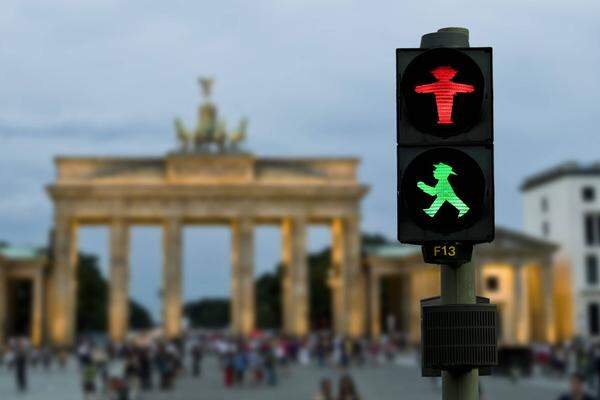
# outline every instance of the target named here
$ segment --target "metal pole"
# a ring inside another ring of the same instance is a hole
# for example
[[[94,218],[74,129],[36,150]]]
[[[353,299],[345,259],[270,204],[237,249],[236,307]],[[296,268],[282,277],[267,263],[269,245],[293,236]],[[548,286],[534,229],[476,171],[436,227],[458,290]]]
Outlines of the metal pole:
[[[475,275],[474,264],[470,262],[459,266],[441,265],[441,304],[476,304],[475,283]],[[442,400],[479,400],[478,385],[478,369],[472,369],[464,372],[442,372]],[[469,47],[469,30],[464,28],[444,28],[432,33],[423,35],[421,42],[421,48],[444,47]]]
[[[476,304],[475,286],[476,288],[474,264],[471,262],[457,267],[458,266],[441,265],[441,300],[442,304]],[[442,400],[479,400],[478,385],[478,369],[471,369],[470,371],[453,373],[446,371],[442,371]]]

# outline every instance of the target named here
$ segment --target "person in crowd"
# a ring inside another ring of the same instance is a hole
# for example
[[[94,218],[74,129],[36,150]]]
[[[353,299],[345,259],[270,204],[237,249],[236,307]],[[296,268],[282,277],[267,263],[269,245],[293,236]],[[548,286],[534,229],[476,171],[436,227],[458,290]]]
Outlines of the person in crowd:
[[[66,350],[67,349],[60,349],[58,353],[58,361],[60,369],[63,370],[66,368],[68,359],[68,354]]]
[[[314,400],[334,400],[331,380],[327,378],[325,378],[320,381],[320,386],[319,390],[315,396],[314,395]]]
[[[52,351],[47,347],[43,347],[41,350],[41,361],[44,368],[47,372],[51,367],[52,363]]]
[[[235,378],[235,383],[241,386],[244,382],[244,378],[245,372],[247,365],[247,358],[242,344],[240,344],[237,351],[234,355],[233,359],[233,363]]]
[[[361,340],[357,339],[357,340],[352,341],[351,349],[352,353],[352,357],[353,361],[356,365],[360,366],[364,365],[364,348],[363,343]]]
[[[7,350],[4,355],[4,363],[9,371],[13,369],[15,360],[15,355],[16,351],[15,350],[16,344],[12,343],[9,343],[7,349]]]
[[[159,374],[160,382],[159,386],[161,390],[167,390],[169,387],[169,370],[170,366],[167,351],[162,343],[158,345],[156,356],[156,367]]]
[[[345,368],[347,368],[350,364],[350,357],[352,349],[352,343],[350,339],[349,338],[345,338],[340,342],[339,347],[340,345],[339,354],[339,363],[340,367]]]
[[[360,397],[357,391],[355,384],[353,380],[349,375],[345,374],[340,378],[339,383],[339,390],[338,395],[336,400],[360,400]]]
[[[318,339],[316,346],[315,353],[317,360],[317,361],[319,367],[324,367],[326,363],[327,353],[326,341],[324,337],[325,336],[320,336]]]
[[[310,364],[311,359],[310,354],[309,345],[307,342],[303,342],[300,346],[298,352],[298,361],[301,365],[306,366]]]
[[[33,369],[37,369],[38,364],[40,360],[40,352],[39,348],[32,347],[30,351],[29,356],[29,364]]]
[[[16,350],[14,354],[14,359],[15,377],[17,389],[21,392],[27,391],[27,350],[24,342],[20,341],[17,346]]]
[[[585,378],[581,373],[576,373],[571,376],[570,383],[570,389],[569,393],[563,395],[557,400],[594,400],[591,396],[585,393],[584,384]]]
[[[136,356],[135,351],[130,349],[125,355],[125,379],[127,383],[127,387],[129,388],[129,399],[136,399],[138,394],[140,385],[139,375],[139,369],[138,360]]]
[[[231,351],[227,350],[223,358],[223,375],[224,373],[223,380],[224,386],[227,388],[232,386],[234,382],[234,368],[233,355]]]
[[[126,373],[126,364],[124,360],[121,356],[116,356],[110,363],[108,373],[108,380],[109,384],[108,397],[112,400],[129,400],[129,387],[127,386]]]
[[[91,358],[91,348],[92,346],[86,339],[82,340],[77,348],[77,357],[80,367],[83,367]]]
[[[254,372],[255,382],[257,384],[262,384],[265,377],[265,368],[264,364],[265,362],[264,357],[264,353],[261,351],[259,351],[258,348],[255,352],[256,356],[254,368]]]
[[[267,383],[271,386],[275,386],[277,383],[277,361],[275,353],[272,346],[267,345],[264,350],[264,364],[266,376]]]
[[[140,385],[142,391],[147,391],[152,389],[152,364],[150,354],[150,350],[146,347],[144,347],[139,349],[137,353],[138,361],[138,369]]]
[[[82,374],[82,387],[84,398],[84,400],[93,400],[97,389],[96,386],[97,373],[97,369],[95,364],[91,358],[87,358],[84,360],[82,360],[81,370]]]
[[[192,346],[191,350],[192,370],[192,375],[195,377],[199,377],[201,374],[201,370],[203,355],[202,347],[198,341],[195,341]]]

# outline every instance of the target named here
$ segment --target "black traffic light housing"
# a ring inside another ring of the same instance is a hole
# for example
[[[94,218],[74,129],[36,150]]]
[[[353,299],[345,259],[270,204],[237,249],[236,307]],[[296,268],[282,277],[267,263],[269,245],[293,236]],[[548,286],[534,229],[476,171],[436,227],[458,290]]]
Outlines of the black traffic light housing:
[[[493,241],[494,234],[493,122],[492,48],[451,48],[441,47],[430,49],[397,49],[397,133],[398,203],[398,238],[401,242],[417,244],[454,241],[476,243]]]

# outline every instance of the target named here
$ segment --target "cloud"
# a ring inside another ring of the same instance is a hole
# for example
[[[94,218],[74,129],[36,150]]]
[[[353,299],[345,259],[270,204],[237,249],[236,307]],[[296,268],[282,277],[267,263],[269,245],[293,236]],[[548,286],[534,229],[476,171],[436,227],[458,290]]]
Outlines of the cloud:
[[[111,1],[5,2],[0,19],[0,35],[6,39],[0,46],[0,181],[5,193],[0,203],[0,217],[7,222],[0,227],[0,237],[15,241],[43,240],[51,220],[51,208],[42,187],[53,179],[52,158],[59,154],[163,154],[174,146],[172,119],[178,115],[192,125],[200,98],[196,78],[200,73],[217,76],[214,98],[231,125],[244,115],[250,116],[249,146],[260,155],[354,155],[362,157],[360,179],[373,187],[363,206],[364,228],[395,236],[395,47],[418,47],[420,35],[444,26],[469,26],[472,46],[494,46],[497,222],[515,227],[521,226],[519,185],[524,176],[566,159],[592,160],[597,157],[595,111],[600,101],[600,78],[596,72],[600,62],[598,17],[600,4],[589,1],[506,1],[502,2],[444,1],[416,2],[380,1],[258,1],[257,2],[171,2]],[[229,282],[207,276],[206,280],[226,294]],[[274,245],[269,259],[277,260],[279,249]]]

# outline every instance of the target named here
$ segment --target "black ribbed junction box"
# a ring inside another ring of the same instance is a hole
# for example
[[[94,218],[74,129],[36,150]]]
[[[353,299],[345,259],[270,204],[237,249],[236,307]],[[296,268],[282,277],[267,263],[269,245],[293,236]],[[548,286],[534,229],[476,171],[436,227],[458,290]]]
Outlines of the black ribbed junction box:
[[[497,339],[497,312],[496,305],[490,304],[475,304],[443,305],[425,301],[422,305],[421,323],[422,331],[422,365],[423,371],[450,370],[467,370],[475,368],[487,369],[498,364]]]

